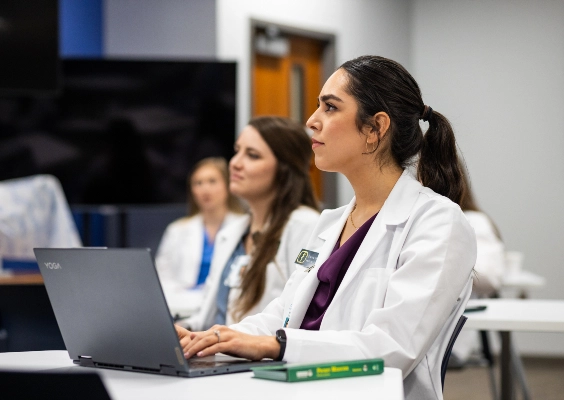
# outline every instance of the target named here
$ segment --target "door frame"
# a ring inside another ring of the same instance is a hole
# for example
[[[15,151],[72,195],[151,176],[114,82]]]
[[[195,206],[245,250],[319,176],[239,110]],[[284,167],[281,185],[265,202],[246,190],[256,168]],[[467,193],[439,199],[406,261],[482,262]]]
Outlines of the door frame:
[[[269,21],[251,18],[250,21],[250,47],[249,80],[251,87],[251,99],[250,110],[254,109],[252,92],[254,94],[254,87],[253,74],[255,55],[255,45],[257,28],[266,28],[270,26],[274,26],[283,34],[300,36],[320,41],[324,43],[324,47],[322,53],[322,75],[320,84],[322,85],[334,71],[336,67],[336,35],[331,33],[309,30]],[[333,208],[337,207],[337,174],[323,171],[322,172],[323,184],[323,194],[324,200],[320,208]]]

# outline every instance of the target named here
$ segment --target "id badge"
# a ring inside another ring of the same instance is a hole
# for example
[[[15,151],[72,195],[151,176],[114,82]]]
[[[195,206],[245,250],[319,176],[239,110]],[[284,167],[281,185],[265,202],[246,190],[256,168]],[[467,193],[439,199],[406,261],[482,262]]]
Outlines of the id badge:
[[[304,249],[302,249],[298,255],[295,261],[295,263],[304,267],[308,272],[314,267],[318,257],[319,253],[310,250]]]
[[[227,277],[224,282],[225,286],[232,288],[236,288],[240,287],[241,281],[242,269],[248,265],[250,261],[250,255],[241,255],[236,257],[231,266],[230,271]]]

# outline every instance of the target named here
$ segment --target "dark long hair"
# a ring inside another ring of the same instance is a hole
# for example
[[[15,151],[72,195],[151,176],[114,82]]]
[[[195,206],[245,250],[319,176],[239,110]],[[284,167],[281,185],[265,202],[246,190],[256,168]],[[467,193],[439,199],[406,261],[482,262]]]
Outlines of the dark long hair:
[[[317,210],[317,202],[314,195],[309,174],[309,168],[312,155],[311,140],[301,125],[287,118],[271,116],[262,116],[250,120],[249,125],[256,129],[274,154],[277,160],[277,168],[275,176],[275,196],[271,204],[267,220],[269,221],[265,231],[253,238],[255,247],[249,267],[245,269],[241,283],[241,294],[235,306],[234,315],[236,321],[259,302],[264,293],[266,278],[266,267],[268,263],[274,260],[279,246],[281,235],[291,213],[302,204]]]
[[[356,123],[359,130],[367,124],[377,130],[372,117],[379,112],[386,112],[392,121],[385,139],[376,148],[381,156],[380,160],[385,163],[393,160],[398,166],[405,168],[415,161],[418,155],[417,177],[423,185],[459,204],[465,189],[462,179],[462,168],[459,162],[453,130],[448,120],[441,114],[425,106],[418,84],[405,68],[395,61],[377,56],[362,56],[344,63],[340,66],[348,76],[347,92],[356,99],[359,108]],[[424,135],[419,124],[421,117],[429,121],[429,127]]]
[[[469,176],[468,171],[466,167],[464,167],[462,177],[463,183],[465,187],[461,200],[459,204],[463,212],[464,211],[471,211],[480,212],[484,214],[489,220],[493,228],[493,230],[498,239],[503,240],[499,229],[493,220],[489,215],[479,208],[473,194],[472,187]]]
[[[465,189],[463,195],[459,204],[463,212],[464,211],[470,211],[483,212],[478,206],[473,194],[470,182],[466,168],[463,168],[462,178]]]

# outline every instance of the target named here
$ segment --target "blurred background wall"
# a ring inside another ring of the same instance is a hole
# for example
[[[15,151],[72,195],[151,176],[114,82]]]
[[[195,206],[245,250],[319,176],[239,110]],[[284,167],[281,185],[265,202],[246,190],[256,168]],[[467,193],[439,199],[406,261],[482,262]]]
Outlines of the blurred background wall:
[[[547,278],[547,287],[531,293],[534,298],[563,298],[564,276],[564,253],[561,249],[564,236],[564,156],[564,23],[564,2],[549,0],[452,1],[448,0],[270,0],[165,1],[167,6],[147,0],[105,0],[105,38],[106,54],[119,55],[135,53],[146,56],[215,54],[219,59],[238,61],[238,98],[237,125],[240,130],[250,116],[250,22],[252,18],[336,35],[335,64],[363,54],[378,54],[397,60],[409,69],[420,84],[425,102],[448,117],[454,125],[459,145],[470,171],[473,188],[479,204],[498,224],[508,249],[525,253],[524,267]],[[560,335],[518,334],[516,343],[524,353],[564,355],[564,341]],[[181,50],[191,39],[188,26],[216,26],[209,37],[214,37],[215,44],[205,44],[212,54],[201,50]],[[338,205],[346,204],[353,193],[347,182],[341,177],[337,182]],[[200,11],[208,18],[207,25],[193,16]],[[210,14],[213,7],[215,18]]]
[[[564,156],[564,23],[564,2],[553,0],[484,0],[462,1],[439,0],[172,0],[96,0],[101,9],[101,19],[95,6],[90,15],[93,20],[100,20],[101,55],[105,57],[174,58],[215,58],[237,62],[237,131],[242,128],[251,115],[251,19],[335,35],[335,65],[362,54],[378,54],[397,60],[410,70],[420,84],[425,102],[448,117],[454,125],[459,145],[469,169],[474,192],[480,205],[496,222],[509,250],[521,251],[525,254],[524,267],[545,277],[548,285],[530,293],[534,298],[563,299],[564,255],[561,243],[564,236]],[[522,335],[517,335],[517,345],[525,354],[564,355],[562,335]],[[353,193],[346,181],[340,176],[337,186],[338,206],[348,202]]]
[[[522,251],[525,255],[523,267],[546,277],[547,285],[542,289],[531,293],[534,298],[564,299],[564,253],[562,244],[564,237],[564,156],[564,33],[564,2],[547,0],[533,1],[450,1],[444,0],[416,1],[411,2],[411,68],[422,89],[425,101],[450,119],[455,128],[459,145],[465,157],[479,204],[497,223],[508,249]],[[550,334],[541,335],[517,334],[517,346],[525,353],[564,354],[564,341],[562,335]]]

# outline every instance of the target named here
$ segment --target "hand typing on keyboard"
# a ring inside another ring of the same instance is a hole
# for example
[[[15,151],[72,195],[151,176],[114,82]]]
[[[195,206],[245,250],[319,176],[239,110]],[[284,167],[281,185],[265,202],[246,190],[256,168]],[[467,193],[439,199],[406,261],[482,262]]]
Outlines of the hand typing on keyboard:
[[[176,326],[177,333],[186,358],[189,358],[194,356],[201,357],[222,353],[253,360],[260,360],[264,358],[269,358],[273,359],[277,358],[280,352],[280,346],[274,336],[263,336],[251,335],[236,331],[225,326],[216,325],[206,331],[198,332],[191,332],[179,326]]]

